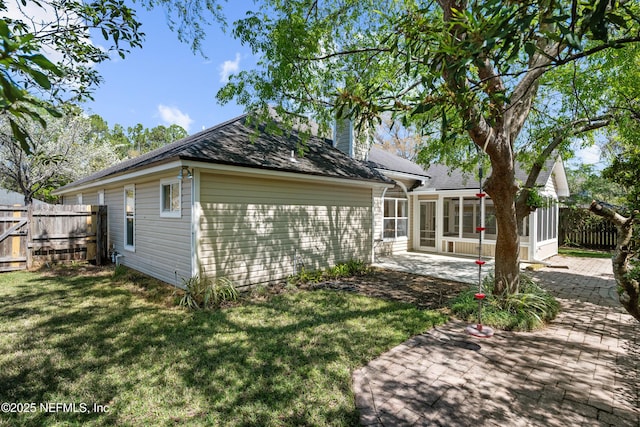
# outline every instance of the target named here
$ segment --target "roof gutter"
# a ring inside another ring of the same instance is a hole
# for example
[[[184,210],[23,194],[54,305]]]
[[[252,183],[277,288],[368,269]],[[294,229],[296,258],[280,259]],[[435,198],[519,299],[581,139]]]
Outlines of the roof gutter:
[[[422,182],[421,186],[424,186],[432,177],[425,175],[419,175],[403,172],[394,171],[380,168],[376,168],[376,170],[384,175],[389,177],[393,179],[407,179],[414,180]]]
[[[139,169],[135,171],[109,177],[95,179],[95,180],[77,185],[68,187],[63,187],[52,192],[53,195],[63,195],[80,191],[99,186],[103,186],[133,179],[155,173],[164,172],[171,169],[178,169],[185,163],[178,160],[175,160],[170,162],[160,164],[155,166]]]

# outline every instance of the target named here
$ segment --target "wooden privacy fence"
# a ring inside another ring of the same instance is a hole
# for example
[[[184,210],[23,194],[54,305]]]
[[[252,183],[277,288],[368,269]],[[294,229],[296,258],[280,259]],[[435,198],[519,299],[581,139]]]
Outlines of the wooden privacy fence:
[[[617,230],[614,224],[609,220],[590,214],[587,209],[560,208],[559,236],[559,244],[575,246],[592,249],[611,250],[615,249],[617,241]]]
[[[18,206],[0,206],[0,272],[18,270],[36,267],[45,263],[69,260],[80,260],[95,261],[99,266],[107,261],[107,223],[106,206],[74,205],[39,205],[30,207]]]

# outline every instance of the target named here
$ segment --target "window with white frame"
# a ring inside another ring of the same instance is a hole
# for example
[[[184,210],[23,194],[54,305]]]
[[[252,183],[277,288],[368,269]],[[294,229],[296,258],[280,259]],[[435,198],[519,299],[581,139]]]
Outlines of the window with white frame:
[[[128,186],[124,188],[124,248],[131,251],[135,250],[135,186]]]
[[[548,240],[557,239],[558,219],[558,202],[555,200],[547,197],[542,207],[537,208],[536,212],[537,226],[537,239],[539,242]]]
[[[99,190],[97,196],[98,205],[104,205],[105,203],[105,194],[104,190]]]
[[[384,197],[384,228],[383,237],[386,239],[406,238],[408,234],[408,202],[406,198],[392,198]]]
[[[162,180],[160,186],[160,216],[165,217],[180,217],[181,213],[181,184],[179,180]]]

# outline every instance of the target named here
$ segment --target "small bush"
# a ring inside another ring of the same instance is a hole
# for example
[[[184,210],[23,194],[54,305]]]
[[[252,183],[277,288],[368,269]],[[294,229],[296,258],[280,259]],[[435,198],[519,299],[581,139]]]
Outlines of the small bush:
[[[523,331],[528,331],[541,328],[556,316],[560,308],[559,304],[553,296],[543,289],[529,277],[521,274],[520,292],[514,294],[498,297],[492,295],[494,279],[491,275],[485,278],[483,285],[487,296],[483,303],[482,320],[483,324],[504,330]],[[457,317],[467,321],[477,321],[478,313],[478,301],[474,296],[477,292],[477,287],[472,287],[455,298],[450,305],[451,310]]]
[[[206,276],[195,276],[183,281],[185,292],[178,304],[183,307],[194,309],[218,308],[224,303],[238,300],[238,293],[232,281],[226,278],[218,278],[212,279]]]
[[[350,260],[350,261],[338,264],[324,270],[302,270],[298,273],[290,277],[287,282],[291,285],[312,283],[311,284],[319,283],[323,281],[356,276],[367,274],[370,270],[369,266],[364,261],[358,260]]]

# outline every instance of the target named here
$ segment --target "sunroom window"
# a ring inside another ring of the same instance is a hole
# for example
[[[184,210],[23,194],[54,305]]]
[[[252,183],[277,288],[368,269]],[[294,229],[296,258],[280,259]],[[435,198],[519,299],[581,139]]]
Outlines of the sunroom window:
[[[537,222],[537,241],[543,241],[557,239],[558,219],[558,203],[554,199],[548,198],[545,201],[544,205],[536,210]]]
[[[480,202],[477,197],[453,197],[443,199],[443,215],[442,219],[443,229],[443,235],[451,237],[474,238],[478,237],[477,227],[482,226],[482,213]],[[492,200],[487,198],[485,201],[484,216],[485,238],[491,239],[495,239],[497,234],[497,227],[495,213],[495,207]]]

